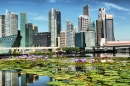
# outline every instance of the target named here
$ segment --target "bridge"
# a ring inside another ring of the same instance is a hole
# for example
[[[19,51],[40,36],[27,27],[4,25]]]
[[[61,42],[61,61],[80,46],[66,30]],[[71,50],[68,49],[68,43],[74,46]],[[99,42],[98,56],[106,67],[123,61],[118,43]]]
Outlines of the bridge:
[[[4,50],[11,50],[12,53],[14,50],[22,52],[22,54],[25,54],[25,50],[32,50],[32,52],[35,52],[35,50],[46,50],[50,49],[54,50],[60,47],[0,47],[0,51],[2,52]]]

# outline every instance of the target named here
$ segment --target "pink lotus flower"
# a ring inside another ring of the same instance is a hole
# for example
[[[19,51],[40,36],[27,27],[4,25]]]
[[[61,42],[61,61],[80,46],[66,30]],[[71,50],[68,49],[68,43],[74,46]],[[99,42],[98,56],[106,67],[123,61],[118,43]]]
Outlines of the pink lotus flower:
[[[81,62],[86,62],[86,59],[81,59]]]
[[[94,62],[96,61],[93,59],[91,59],[92,64]]]
[[[75,62],[78,62],[80,60],[76,59],[75,58]]]

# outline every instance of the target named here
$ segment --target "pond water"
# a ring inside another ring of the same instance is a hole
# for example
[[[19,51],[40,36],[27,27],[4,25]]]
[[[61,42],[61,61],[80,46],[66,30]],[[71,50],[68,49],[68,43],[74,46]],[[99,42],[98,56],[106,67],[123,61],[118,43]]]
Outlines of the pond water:
[[[51,78],[47,76],[39,76],[32,74],[25,74],[27,73],[20,74],[18,71],[14,70],[3,70],[1,71],[0,72],[0,86],[50,86],[45,84],[47,83],[45,82],[49,82]]]

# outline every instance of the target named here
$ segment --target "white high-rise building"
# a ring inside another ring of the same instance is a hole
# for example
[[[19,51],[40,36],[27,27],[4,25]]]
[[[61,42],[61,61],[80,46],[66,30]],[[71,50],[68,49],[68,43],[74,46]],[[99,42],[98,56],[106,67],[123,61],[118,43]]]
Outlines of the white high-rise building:
[[[67,35],[65,36],[67,36],[66,39],[66,47],[75,47],[75,37],[76,29],[71,21],[66,21],[66,22]]]
[[[104,19],[105,19],[105,8],[100,8],[99,11],[98,18],[99,20]]]
[[[10,36],[19,34],[18,33],[18,15],[8,11],[9,10],[6,10],[5,17],[5,36]]]
[[[86,32],[88,28],[88,25],[90,21],[90,18],[86,15],[80,15],[78,19],[78,25],[79,33],[81,31]]]

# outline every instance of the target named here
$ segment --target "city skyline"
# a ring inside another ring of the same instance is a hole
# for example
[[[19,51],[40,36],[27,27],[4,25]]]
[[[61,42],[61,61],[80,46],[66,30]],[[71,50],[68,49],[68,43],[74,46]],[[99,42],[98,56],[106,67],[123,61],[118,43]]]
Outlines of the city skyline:
[[[19,21],[18,25],[19,25],[18,29],[20,30],[20,12],[27,12],[28,14],[28,23],[32,23],[37,26],[38,26],[39,32],[47,32],[49,27],[48,28],[49,24],[48,17],[48,13],[51,8],[58,9],[61,11],[61,18],[62,24],[61,22],[62,28],[62,30],[65,30],[66,28],[66,19],[72,21],[74,25],[78,27],[78,16],[83,15],[83,7],[87,5],[91,6],[90,7],[90,15],[91,21],[94,21],[96,25],[96,21],[98,18],[98,12],[99,8],[105,8],[106,10],[106,14],[111,14],[115,17],[113,18],[114,24],[114,32],[116,40],[130,40],[129,34],[130,28],[129,22],[130,22],[129,18],[130,14],[130,8],[129,3],[130,1],[126,0],[127,1],[121,0],[117,0],[119,1],[113,0],[76,0],[39,0],[24,0],[20,1],[14,0],[3,0],[5,1],[0,1],[1,5],[0,14],[5,14],[5,10],[7,9],[12,12],[18,14],[19,20],[17,21]],[[77,32],[78,30],[78,28],[77,27]]]

